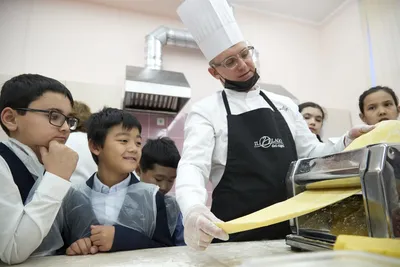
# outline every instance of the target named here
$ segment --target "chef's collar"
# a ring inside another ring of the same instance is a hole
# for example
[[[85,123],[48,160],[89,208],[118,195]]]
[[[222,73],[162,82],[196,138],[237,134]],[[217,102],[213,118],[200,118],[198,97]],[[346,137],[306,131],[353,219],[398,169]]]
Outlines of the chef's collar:
[[[247,99],[249,98],[253,98],[259,96],[260,92],[260,87],[257,83],[250,91],[246,92],[239,92],[232,90],[228,89],[224,89],[227,95],[237,98]]]

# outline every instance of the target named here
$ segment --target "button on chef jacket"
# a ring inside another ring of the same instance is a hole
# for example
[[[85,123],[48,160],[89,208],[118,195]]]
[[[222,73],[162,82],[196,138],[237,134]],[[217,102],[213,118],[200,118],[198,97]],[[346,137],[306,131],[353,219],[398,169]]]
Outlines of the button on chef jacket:
[[[182,154],[177,171],[176,188],[176,197],[184,216],[193,205],[206,203],[208,196],[206,186],[208,180],[212,181],[213,189],[217,186],[224,172],[227,158],[228,135],[227,130],[227,116],[222,97],[221,90],[203,99],[193,105],[186,119],[184,130],[184,142]],[[281,113],[289,127],[296,145],[297,154],[299,158],[312,157],[317,157],[339,152],[344,149],[344,135],[335,142],[320,143],[309,129],[296,104],[290,98],[262,90]],[[225,89],[232,115],[236,115],[260,108],[271,108],[260,94],[260,88],[257,84],[250,92],[241,92]],[[254,140],[254,144],[262,142],[262,140]],[[263,123],[261,116],[259,123]]]

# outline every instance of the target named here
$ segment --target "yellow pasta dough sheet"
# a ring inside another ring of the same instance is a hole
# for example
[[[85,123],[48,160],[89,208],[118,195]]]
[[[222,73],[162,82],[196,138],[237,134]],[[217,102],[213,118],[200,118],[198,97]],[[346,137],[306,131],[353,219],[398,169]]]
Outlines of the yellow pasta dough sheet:
[[[307,185],[307,191],[285,201],[273,205],[243,217],[226,222],[215,224],[230,234],[267,226],[281,222],[310,213],[317,210],[335,203],[361,191],[360,188],[360,177],[352,177],[350,178],[338,179],[322,181]],[[383,121],[377,124],[375,129],[361,136],[352,142],[344,151],[348,151],[365,147],[369,145],[381,143],[400,143],[400,121],[394,120],[389,121]]]
[[[311,183],[306,185],[306,189],[308,190],[323,189],[332,189],[353,188],[361,188],[361,184],[360,177],[351,177],[347,178],[341,178],[337,179],[327,180]]]
[[[376,125],[375,129],[359,137],[352,142],[344,151],[348,151],[362,148],[371,145],[381,143],[400,143],[400,121],[396,120],[389,120],[387,121],[383,121],[377,124]]]
[[[339,235],[336,241],[334,246],[334,250],[352,250],[368,252],[389,256],[396,257],[400,258],[400,239],[384,238],[377,238],[358,236],[343,235]]]
[[[360,192],[360,188],[348,188],[346,189],[342,189],[312,190],[303,192],[285,201],[277,203],[273,205],[240,218],[225,222],[215,224],[229,234],[245,231],[267,226],[289,220],[290,219],[307,214],[340,201],[356,193]]]

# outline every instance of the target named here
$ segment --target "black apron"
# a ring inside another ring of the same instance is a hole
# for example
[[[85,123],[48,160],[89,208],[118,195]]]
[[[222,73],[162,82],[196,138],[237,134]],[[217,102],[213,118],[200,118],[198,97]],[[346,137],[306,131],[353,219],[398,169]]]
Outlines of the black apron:
[[[35,179],[34,178],[25,165],[13,151],[4,144],[0,142],[0,156],[5,160],[9,167],[15,184],[17,185],[21,198],[22,202],[24,206],[31,190],[35,183]]]
[[[261,108],[237,115],[231,114],[225,90],[222,95],[227,114],[228,139],[227,160],[224,173],[220,181],[214,190],[211,210],[220,220],[227,221],[246,215],[287,199],[285,180],[288,169],[291,162],[297,160],[297,154],[295,144],[289,128],[284,118],[267,96],[260,90],[260,94],[272,108]],[[268,239],[281,239],[290,233],[289,221],[278,224],[230,235],[229,241],[248,241]],[[213,242],[221,242],[215,238]]]

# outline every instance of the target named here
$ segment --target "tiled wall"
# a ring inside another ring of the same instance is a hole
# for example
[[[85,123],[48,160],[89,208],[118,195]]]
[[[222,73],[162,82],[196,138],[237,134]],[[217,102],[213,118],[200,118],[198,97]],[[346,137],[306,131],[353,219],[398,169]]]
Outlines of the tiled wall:
[[[142,135],[144,143],[149,138],[155,138],[159,136],[167,136],[174,140],[179,150],[182,151],[183,144],[184,130],[184,122],[185,118],[183,115],[180,119],[174,120],[175,116],[161,113],[160,114],[139,112],[131,112],[135,115],[142,125]],[[169,127],[173,121],[173,126]]]
[[[138,119],[142,125],[142,129],[143,145],[148,138],[156,138],[159,136],[167,136],[174,140],[179,151],[182,152],[184,136],[184,126],[186,115],[179,114],[178,116],[160,113],[159,114],[146,112],[132,112]],[[207,185],[208,196],[209,194],[207,205],[210,206],[211,202],[212,187],[209,182]],[[174,193],[175,188],[173,188],[171,193]]]

